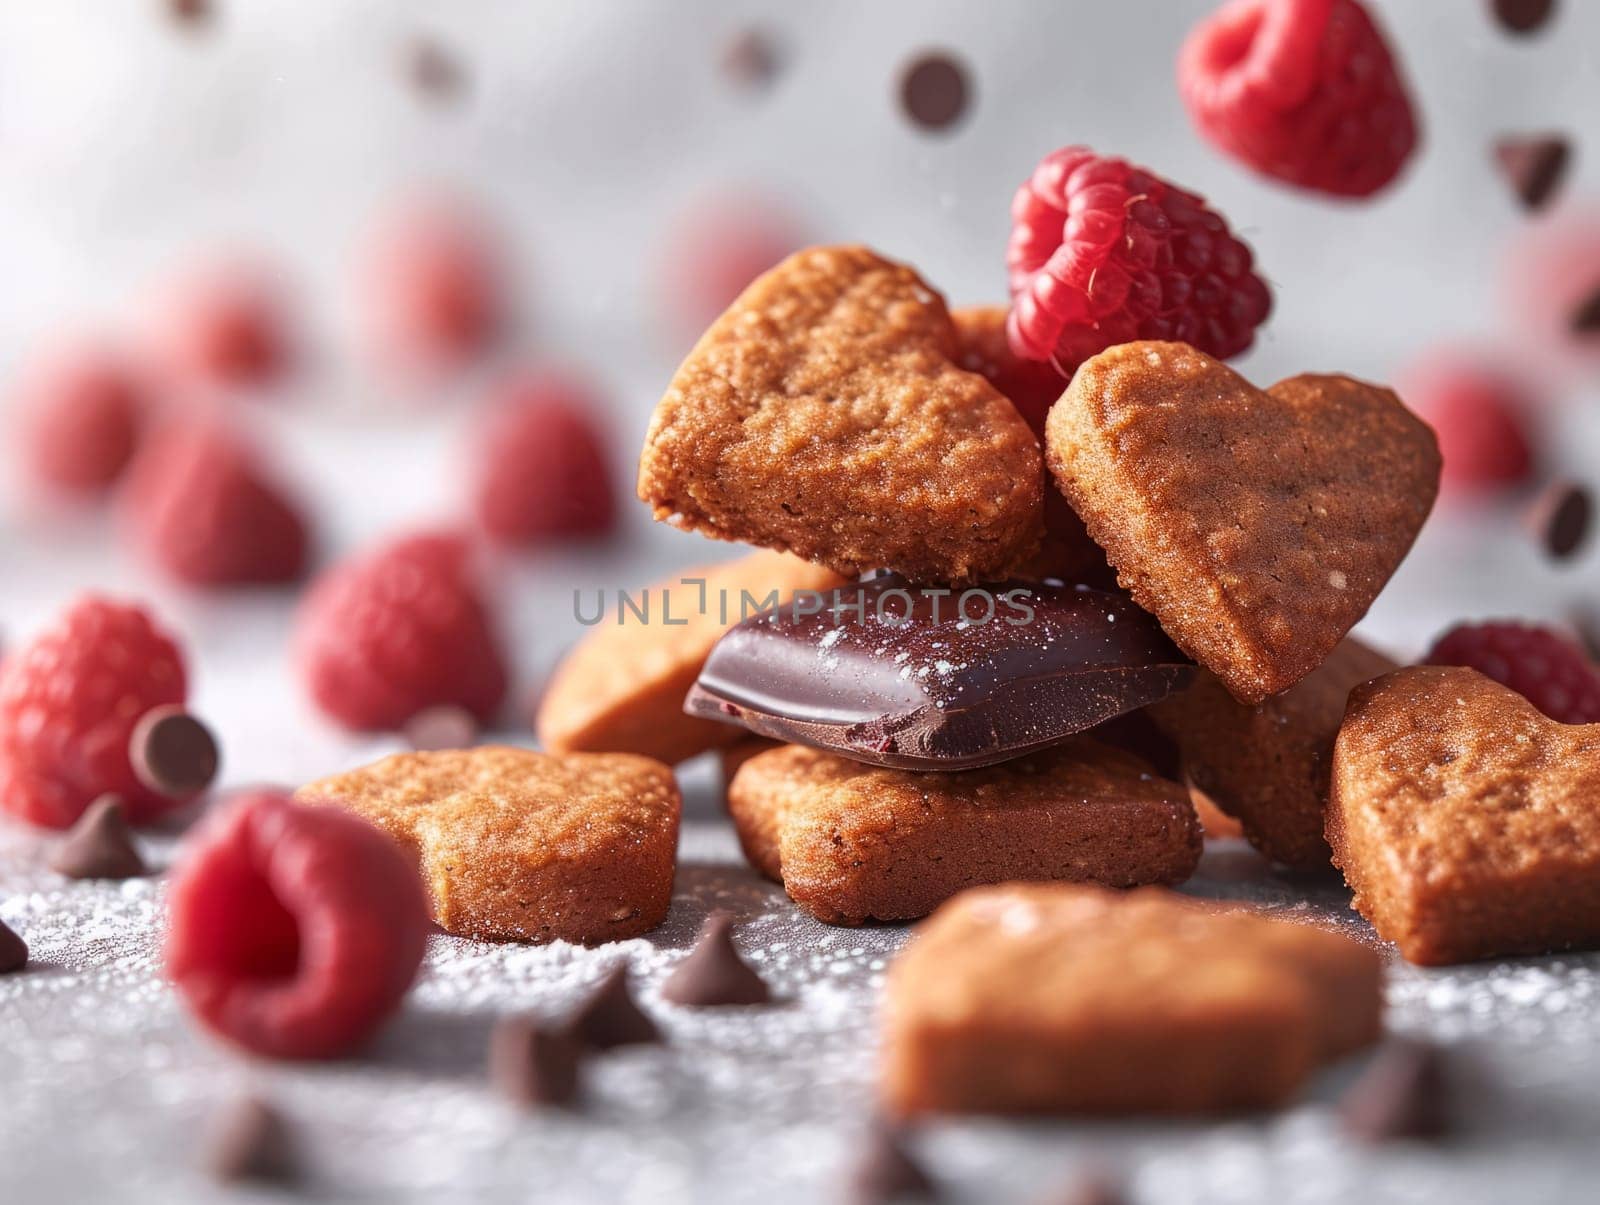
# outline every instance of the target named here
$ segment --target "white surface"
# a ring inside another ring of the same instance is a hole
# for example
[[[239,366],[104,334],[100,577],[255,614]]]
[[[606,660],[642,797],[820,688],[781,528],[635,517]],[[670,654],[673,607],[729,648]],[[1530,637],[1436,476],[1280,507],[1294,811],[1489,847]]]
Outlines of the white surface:
[[[1207,2],[675,4],[224,0],[218,29],[186,38],[156,19],[149,3],[0,4],[0,372],[7,380],[43,336],[91,324],[136,332],[147,319],[152,287],[196,255],[241,241],[277,256],[298,287],[317,367],[291,398],[247,408],[314,499],[328,554],[459,507],[459,451],[474,381],[434,408],[398,396],[354,355],[350,257],[372,209],[419,179],[452,181],[483,197],[525,264],[521,357],[583,364],[611,389],[623,488],[645,419],[681,348],[664,333],[651,285],[664,234],[683,205],[728,183],[764,185],[810,216],[818,239],[862,240],[913,261],[957,302],[998,298],[1010,192],[1044,150],[1073,140],[1129,155],[1206,194],[1248,234],[1277,290],[1277,313],[1244,370],[1262,382],[1311,368],[1385,379],[1416,350],[1442,337],[1502,341],[1493,285],[1502,244],[1523,222],[1487,166],[1486,140],[1501,129],[1556,127],[1599,108],[1600,7],[1568,3],[1551,35],[1517,43],[1496,36],[1477,4],[1381,4],[1424,105],[1427,148],[1400,188],[1370,206],[1331,205],[1263,185],[1207,149],[1189,131],[1170,80],[1175,47]],[[197,1129],[236,1082],[262,1080],[308,1128],[320,1192],[372,1200],[827,1200],[869,1104],[873,980],[900,930],[826,931],[740,867],[725,828],[709,819],[690,829],[679,904],[652,939],[589,953],[435,941],[428,976],[374,1060],[312,1071],[245,1064],[193,1035],[155,971],[158,887],[63,885],[38,868],[34,838],[0,831],[0,913],[33,941],[41,970],[0,982],[0,1200],[192,1201],[213,1193],[193,1172]],[[1592,1197],[1600,1108],[1595,958],[1586,955],[1439,972],[1394,970],[1394,1024],[1479,1043],[1491,1074],[1471,1140],[1451,1150],[1357,1154],[1334,1136],[1325,1107],[1339,1076],[1322,1080],[1312,1103],[1270,1121],[1165,1127],[980,1123],[934,1127],[921,1148],[965,1200],[1032,1200],[1091,1151],[1129,1165],[1138,1198],[1167,1202],[1383,1199],[1461,1202]],[[308,778],[368,756],[307,714],[284,656],[290,609],[278,596],[195,599],[148,580],[99,517],[44,521],[13,500],[0,524],[0,636],[14,643],[87,585],[145,597],[190,644],[199,706],[223,733],[227,783]],[[515,1120],[484,1092],[478,1073],[486,1011],[563,1006],[607,962],[625,953],[654,985],[712,901],[753,919],[744,934],[793,1003],[771,1013],[667,1019],[674,1046],[608,1059],[582,1118]],[[1546,565],[1501,516],[1437,520],[1370,617],[1368,634],[1404,654],[1468,614],[1559,615],[1595,585],[1594,557],[1568,569]],[[508,568],[501,600],[526,694],[573,634],[571,590],[630,585],[729,550],[656,528],[633,506],[623,542],[596,555],[548,554]],[[974,69],[978,108],[953,137],[925,138],[904,127],[890,96],[905,54],[931,44],[957,47]],[[408,36],[435,32],[474,72],[474,97],[461,109],[433,109],[399,84],[396,64]],[[730,92],[712,67],[725,39],[754,12],[784,42],[789,68],[771,94],[751,100]],[[1581,475],[1592,464],[1600,427],[1575,395],[1557,422],[1556,463]],[[1199,889],[1289,903],[1302,889],[1213,859]],[[1579,153],[1571,196],[1596,183],[1600,153]]]

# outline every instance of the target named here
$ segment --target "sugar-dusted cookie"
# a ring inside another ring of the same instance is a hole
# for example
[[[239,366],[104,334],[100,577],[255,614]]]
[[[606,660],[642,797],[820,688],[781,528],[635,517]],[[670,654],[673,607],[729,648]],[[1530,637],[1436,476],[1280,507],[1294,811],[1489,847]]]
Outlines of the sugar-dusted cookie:
[[[1156,615],[1177,644],[1217,676],[1238,700],[1252,703],[1288,688],[1320,664],[1369,606],[1409,549],[1437,493],[1440,464],[1434,433],[1388,390],[1341,376],[1298,376],[1259,390],[1225,365],[1182,343],[1138,342],[1111,348],[1084,363],[1047,420],[1047,458],[1056,482],[1139,603]]]
[[[1326,831],[1334,859],[1354,892],[1354,905],[1409,961],[1431,965],[1600,944],[1600,724],[1564,725],[1548,719],[1520,695],[1467,668],[1414,666],[1379,678],[1353,691],[1335,749]]]
[[[626,754],[572,754],[557,756],[508,747],[484,746],[475,749],[403,753],[309,784],[296,793],[300,802],[342,807],[380,826],[414,852],[431,895],[434,918],[444,930],[463,936],[536,942],[559,940],[592,944],[636,936],[655,927],[665,916],[672,892],[681,797],[671,771],[658,761]]]
[[[1381,959],[1376,952],[1335,933],[1208,905],[1155,888],[1121,894],[1085,885],[1009,884],[966,891],[940,908],[896,959],[888,975],[883,1096],[888,1110],[901,1115],[931,1112],[1194,1113],[1272,1107],[1289,1100],[1319,1063],[1372,1043],[1381,1034]]]
[[[1324,814],[1333,748],[1351,688],[1396,668],[1393,661],[1349,636],[1337,645],[1327,660],[1290,689],[1252,706],[1237,702],[1214,675],[1202,673],[1190,688],[1150,707],[1147,714],[1178,744],[1184,770],[1193,787],[1241,822],[1246,837],[1268,857],[1295,870],[1316,871],[1330,868],[1330,852],[1324,836]]]
[[[799,907],[825,922],[850,925],[919,918],[965,887],[1011,880],[1071,880],[1121,887],[1183,881],[1193,872],[1202,845],[1197,821],[1182,786],[1157,777],[1138,758],[1080,736],[1044,753],[982,769],[945,773],[912,772],[872,766],[796,745],[757,754],[739,768],[728,788],[728,805],[746,855],[756,868],[781,882]]]
[[[673,763],[738,738],[740,731],[725,724],[684,715],[683,702],[716,640],[730,627],[775,599],[786,601],[802,590],[827,592],[845,583],[832,571],[779,552],[761,551],[722,564],[685,570],[629,597],[648,600],[647,619],[608,597],[609,609],[556,669],[542,697],[535,725],[541,742],[554,752],[591,751],[631,752]]]
[[[909,269],[857,246],[802,250],[759,278],[706,333],[681,366],[651,420],[640,462],[638,492],[659,518],[719,538],[783,549],[851,575],[872,568],[892,568],[917,581],[952,582],[999,576],[1033,552],[1042,531],[1043,470],[1037,440],[1011,403],[981,377],[957,366],[957,336],[942,298]]]

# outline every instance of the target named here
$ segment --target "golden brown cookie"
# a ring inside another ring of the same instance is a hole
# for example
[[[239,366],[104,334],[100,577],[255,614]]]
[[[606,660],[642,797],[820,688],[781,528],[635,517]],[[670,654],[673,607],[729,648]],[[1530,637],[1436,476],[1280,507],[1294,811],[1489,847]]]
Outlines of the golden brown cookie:
[[[756,755],[740,767],[728,789],[728,805],[745,852],[754,867],[780,882],[799,907],[825,922],[848,925],[919,918],[965,887],[1009,880],[1089,881],[1117,887],[1184,881],[1196,867],[1201,843],[1198,822],[1181,785],[1156,777],[1146,764],[1128,754],[1080,736],[1044,753],[982,769],[940,773],[904,771],[862,764],[814,749],[789,745]]]
[[[1333,748],[1351,688],[1397,667],[1393,661],[1349,636],[1334,649],[1328,660],[1286,691],[1254,705],[1239,704],[1216,677],[1203,671],[1190,688],[1149,708],[1147,713],[1177,743],[1188,780],[1227,814],[1238,818],[1248,839],[1270,859],[1299,871],[1327,870],[1332,863],[1324,833],[1324,816]]]
[[[888,975],[883,1096],[888,1109],[898,1115],[943,1112],[1126,1114],[1217,1112],[1280,1106],[1293,1096],[1320,1062],[1372,1043],[1381,1033],[1381,960],[1376,952],[1335,933],[1210,906],[1155,888],[1120,894],[1087,885],[1007,885],[966,891],[940,908],[895,960]]]
[[[1231,369],[1182,343],[1137,342],[1111,348],[1083,363],[1047,422],[1047,459],[1057,483],[1138,602],[1155,614],[1178,645],[1215,674],[1240,702],[1254,703],[1288,688],[1320,664],[1367,609],[1409,549],[1436,496],[1440,464],[1434,433],[1388,390],[1340,376],[1298,376],[1260,391]]]
[[[1467,668],[1412,667],[1379,678],[1353,691],[1335,749],[1326,835],[1360,912],[1413,963],[1440,965],[1496,956],[1600,945],[1600,725],[1564,725],[1548,719],[1517,693]]]
[[[892,568],[917,581],[952,582],[999,576],[1031,553],[1041,537],[1043,478],[1038,442],[1011,404],[982,378],[956,366],[957,340],[945,303],[911,270],[857,246],[802,250],[759,278],[707,332],[680,368],[652,417],[640,463],[638,492],[660,519],[712,536],[786,550],[851,575],[872,568]]]
[[[301,802],[342,807],[380,826],[414,853],[431,894],[434,919],[446,931],[463,936],[535,942],[562,940],[590,945],[635,936],[654,928],[665,916],[672,893],[681,798],[670,769],[656,761],[626,754],[549,755],[516,748],[485,746],[472,749],[396,754],[357,770],[309,783],[296,794]]]
[[[845,583],[832,571],[781,553],[761,551],[715,566],[687,569],[632,596],[649,599],[648,620],[625,608],[619,617],[614,598],[601,620],[557,667],[542,697],[535,725],[540,741],[553,752],[609,751],[637,753],[672,764],[740,737],[738,728],[683,714],[683,701],[716,640],[747,613],[752,614],[774,599],[788,600],[801,590],[827,592]]]

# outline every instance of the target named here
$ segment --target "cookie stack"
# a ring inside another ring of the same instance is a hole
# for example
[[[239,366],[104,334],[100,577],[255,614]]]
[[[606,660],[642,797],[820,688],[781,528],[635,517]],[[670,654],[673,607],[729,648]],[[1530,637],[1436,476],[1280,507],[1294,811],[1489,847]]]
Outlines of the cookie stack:
[[[1195,787],[1241,818],[1258,845],[1298,865],[1329,859],[1320,824],[1328,754],[1349,687],[1385,666],[1346,638],[1409,548],[1434,499],[1440,465],[1431,432],[1388,391],[1342,377],[1302,376],[1259,391],[1222,364],[1181,343],[1124,343],[1089,360],[1066,387],[1052,370],[1011,357],[994,310],[951,311],[917,273],[861,247],[802,251],[755,282],[689,354],[653,416],[640,463],[639,494],[669,524],[788,553],[786,574],[768,553],[726,567],[715,585],[780,603],[752,616],[718,598],[686,627],[601,626],[557,675],[539,722],[546,745],[557,750],[620,749],[676,759],[718,745],[731,775],[727,802],[749,859],[810,913],[833,924],[919,918],[965,887],[1018,880],[1072,881],[1119,887],[1183,882],[1198,861],[1202,833],[1172,743]],[[800,580],[800,562],[838,578]]]

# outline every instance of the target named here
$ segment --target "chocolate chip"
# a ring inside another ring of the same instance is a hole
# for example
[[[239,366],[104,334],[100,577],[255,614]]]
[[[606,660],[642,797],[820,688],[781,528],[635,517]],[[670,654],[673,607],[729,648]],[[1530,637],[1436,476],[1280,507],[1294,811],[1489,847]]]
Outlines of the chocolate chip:
[[[522,1107],[563,1106],[572,1102],[577,1094],[581,1047],[571,1034],[524,1016],[508,1016],[497,1021],[489,1037],[489,1074],[491,1082],[501,1094]]]
[[[0,974],[15,972],[23,968],[26,964],[29,952],[26,942],[4,922],[0,920]]]
[[[713,912],[704,921],[696,947],[674,970],[662,986],[661,993],[664,999],[677,1004],[702,1007],[765,1004],[772,997],[764,981],[741,957],[732,941],[732,918],[725,912]]]
[[[639,1009],[629,991],[627,967],[619,964],[610,971],[590,996],[576,1010],[569,1023],[569,1030],[588,1049],[606,1050],[620,1045],[658,1043],[662,1037],[653,1021]]]
[[[735,86],[747,91],[756,91],[771,86],[781,69],[782,59],[778,46],[769,35],[758,29],[746,29],[737,34],[725,47],[720,57],[720,65],[723,75]]]
[[[136,846],[123,814],[122,799],[108,793],[95,800],[68,833],[50,860],[51,868],[64,876],[74,879],[123,879],[145,875],[148,869]]]
[[[1494,146],[1494,157],[1502,173],[1526,209],[1533,211],[1543,208],[1555,194],[1565,174],[1571,158],[1571,145],[1567,139],[1559,135],[1508,137],[1499,139]]]
[[[969,92],[967,72],[959,60],[944,52],[929,52],[912,61],[903,72],[900,84],[900,96],[902,107],[913,123],[927,130],[946,130],[961,120],[968,108]]]
[[[476,718],[462,707],[447,704],[428,708],[416,714],[404,725],[404,736],[413,749],[421,751],[468,749],[478,745],[479,730]]]
[[[172,19],[179,24],[191,27],[197,27],[208,23],[213,15],[213,7],[210,0],[168,0],[168,11]]]
[[[1427,1042],[1410,1039],[1395,1039],[1384,1046],[1344,1096],[1340,1109],[1345,1129],[1354,1136],[1370,1142],[1404,1139],[1432,1139],[1444,1136],[1449,1130],[1447,1111],[1448,1095],[1444,1057],[1438,1048]]]
[[[129,749],[132,766],[141,783],[156,793],[173,798],[186,798],[197,794],[211,784],[218,770],[220,758],[216,740],[205,725],[180,707],[164,706],[153,709],[142,717],[133,729]]]
[[[1598,286],[1573,310],[1570,320],[1570,329],[1572,333],[1582,336],[1600,334],[1600,286]]]
[[[406,73],[414,89],[425,98],[441,102],[454,101],[464,94],[468,85],[468,74],[459,60],[441,45],[430,38],[418,37],[410,43],[406,52]]]
[[[244,1097],[227,1109],[213,1134],[207,1160],[208,1169],[216,1179],[228,1183],[247,1182],[283,1185],[299,1179],[293,1140],[287,1123],[275,1109],[256,1097]]]
[[[1590,491],[1577,484],[1565,480],[1553,482],[1543,490],[1524,515],[1525,524],[1551,558],[1561,560],[1571,557],[1586,543],[1591,529],[1593,503]]]
[[[860,1205],[873,1205],[907,1199],[932,1200],[938,1195],[933,1182],[905,1150],[899,1134],[880,1121],[872,1126],[851,1178],[852,1199]]]
[[[1526,34],[1537,30],[1549,20],[1555,8],[1555,0],[1492,0],[1491,7],[1494,17],[1505,31],[1520,34]]]

